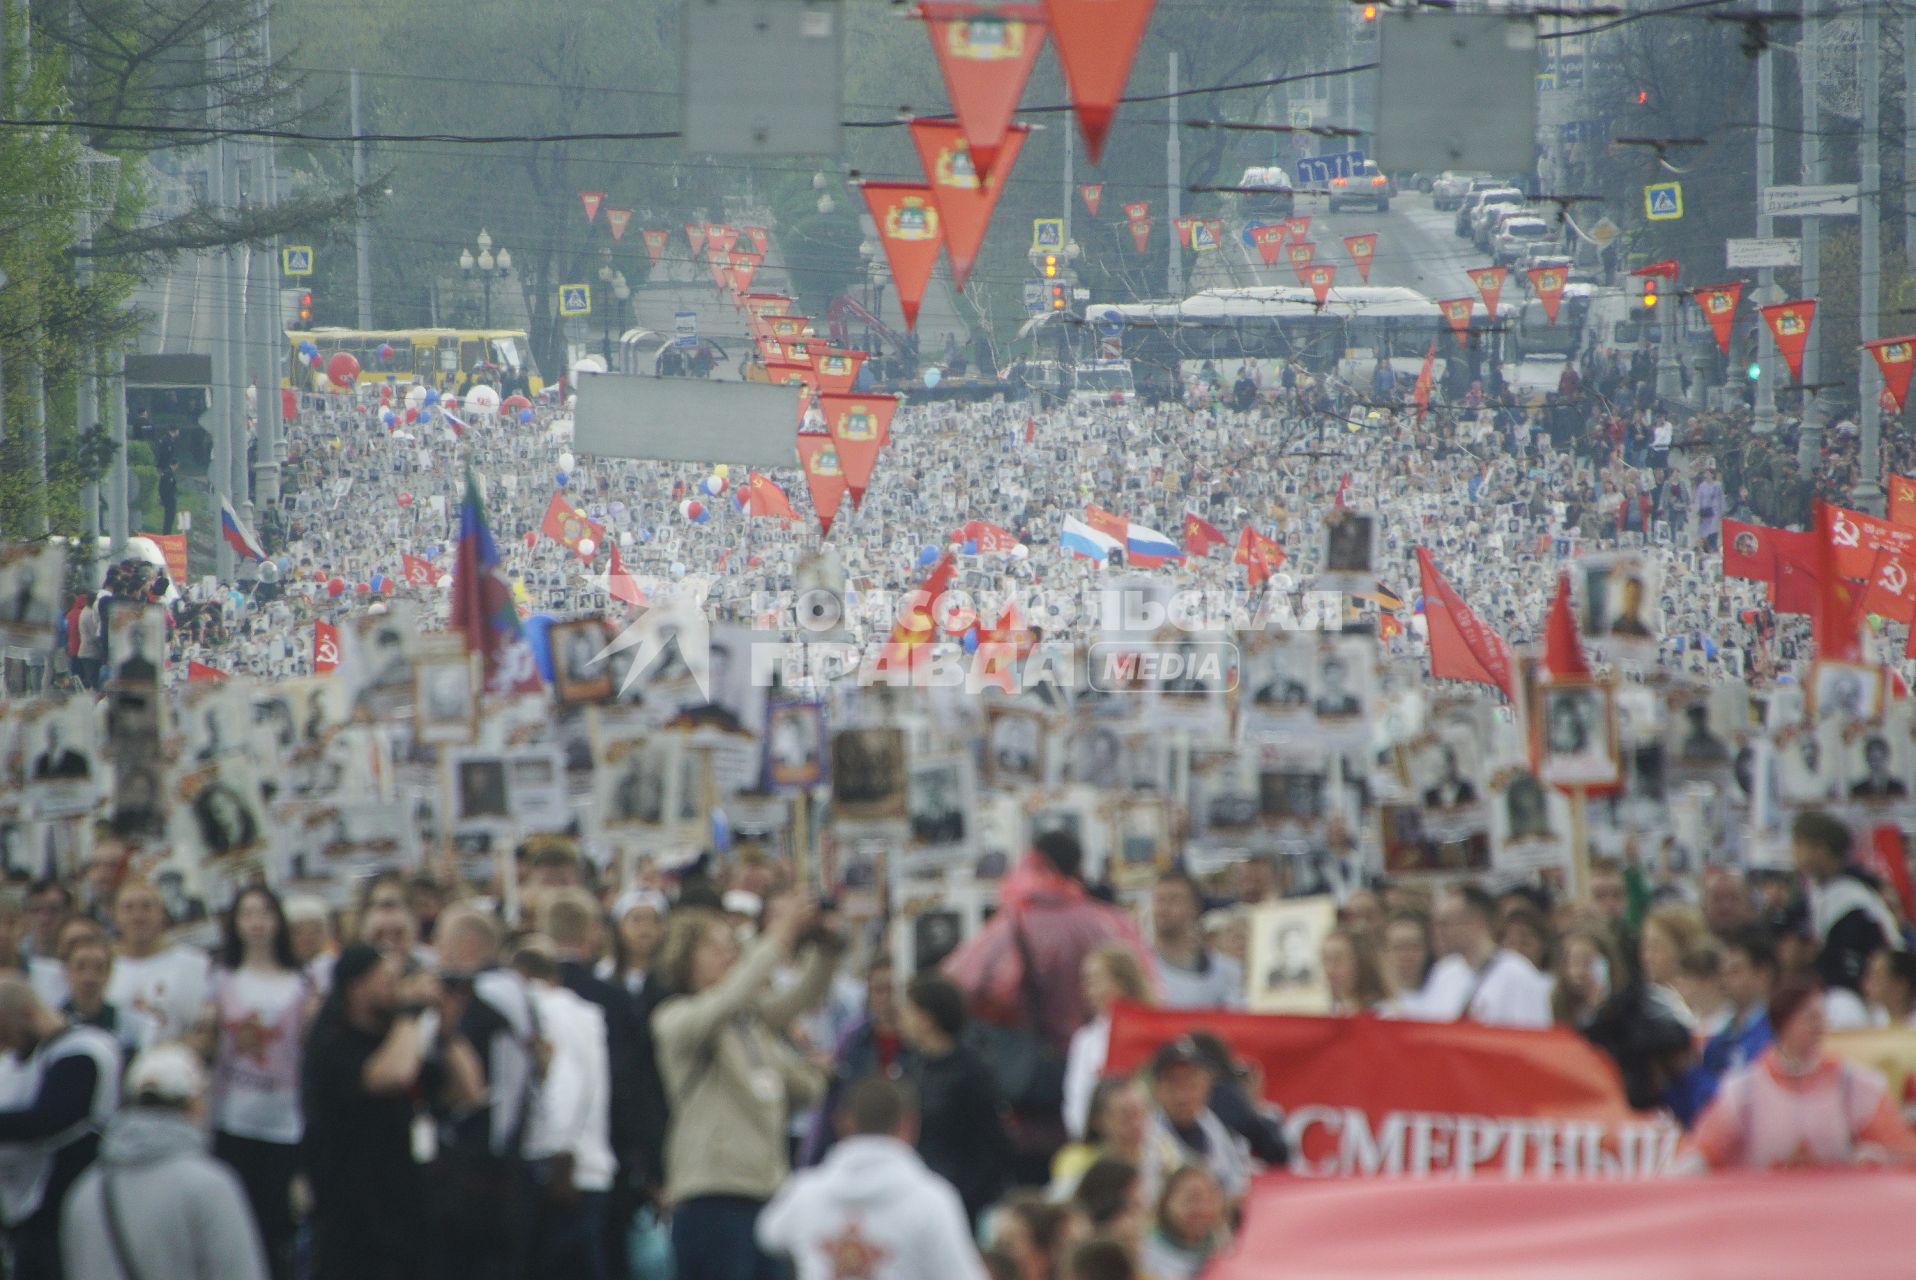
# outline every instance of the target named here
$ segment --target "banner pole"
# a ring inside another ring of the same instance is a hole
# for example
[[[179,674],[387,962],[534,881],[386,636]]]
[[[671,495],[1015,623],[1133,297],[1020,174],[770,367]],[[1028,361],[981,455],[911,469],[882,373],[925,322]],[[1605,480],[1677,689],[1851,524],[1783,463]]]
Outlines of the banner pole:
[[[1571,811],[1571,863],[1573,900],[1581,903],[1587,900],[1590,889],[1590,862],[1587,821],[1587,787],[1580,785],[1569,788]]]
[[[811,888],[810,865],[809,788],[799,787],[793,793],[792,823],[793,827],[793,882],[801,892],[809,892]]]

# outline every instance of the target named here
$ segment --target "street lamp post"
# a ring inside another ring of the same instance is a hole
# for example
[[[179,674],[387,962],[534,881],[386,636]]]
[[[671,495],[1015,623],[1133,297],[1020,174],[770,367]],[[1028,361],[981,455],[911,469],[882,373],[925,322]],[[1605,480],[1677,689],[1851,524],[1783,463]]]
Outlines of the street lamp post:
[[[482,285],[482,324],[485,329],[492,328],[491,295],[493,280],[504,280],[510,273],[512,263],[509,250],[501,247],[495,257],[492,249],[493,241],[488,232],[482,229],[477,238],[479,252],[476,258],[469,249],[462,249],[458,265],[466,279],[478,278]]]
[[[623,305],[630,296],[630,289],[622,272],[613,268],[610,262],[610,254],[607,250],[606,259],[596,274],[604,287],[602,291],[607,303],[602,312],[602,351],[608,372],[613,366],[613,351],[611,337],[615,310],[622,311]]]

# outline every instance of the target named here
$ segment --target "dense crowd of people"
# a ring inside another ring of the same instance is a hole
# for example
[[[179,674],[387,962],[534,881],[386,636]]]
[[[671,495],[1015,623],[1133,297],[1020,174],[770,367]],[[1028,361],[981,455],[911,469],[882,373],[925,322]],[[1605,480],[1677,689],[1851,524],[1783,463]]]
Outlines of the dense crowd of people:
[[[1015,1277],[1019,1280],[1187,1280],[1229,1244],[1259,1174],[1288,1167],[1299,1137],[1267,1097],[1258,1062],[1203,1025],[1162,1043],[1135,1073],[1108,1070],[1114,1024],[1127,1008],[1234,1010],[1305,973],[1322,976],[1322,1013],[1575,1032],[1614,1064],[1629,1104],[1686,1131],[1675,1170],[1916,1161],[1902,1097],[1828,1047],[1831,1028],[1916,1028],[1916,974],[1907,904],[1867,858],[1854,806],[1793,803],[1776,862],[1747,857],[1756,803],[1729,790],[1730,749],[1703,756],[1725,784],[1696,831],[1634,781],[1604,809],[1586,878],[1477,860],[1409,869],[1379,844],[1372,725],[1430,684],[1416,618],[1417,548],[1427,548],[1483,619],[1518,644],[1540,639],[1559,566],[1621,548],[1648,558],[1663,595],[1652,669],[1702,691],[1788,684],[1810,652],[1805,628],[1768,612],[1761,584],[1722,577],[1717,547],[1725,517],[1802,524],[1810,497],[1853,479],[1854,435],[1835,427],[1813,481],[1780,462],[1793,432],[1753,440],[1742,414],[1698,414],[1677,428],[1654,401],[1635,406],[1643,363],[1595,357],[1551,398],[1477,408],[1469,390],[1425,415],[1325,379],[1289,377],[1239,398],[1200,377],[1189,404],[1064,406],[942,403],[903,410],[864,502],[833,528],[847,603],[910,591],[970,520],[1009,530],[1014,551],[966,558],[990,585],[1079,592],[1131,571],[1061,549],[1064,520],[1093,505],[1176,537],[1190,515],[1277,541],[1292,584],[1333,568],[1319,545],[1333,511],[1375,512],[1378,555],[1349,623],[1377,655],[1378,685],[1317,694],[1307,718],[1246,748],[1283,751],[1336,721],[1339,807],[1270,839],[1218,839],[1220,807],[1165,825],[1138,857],[1058,826],[1003,838],[1004,867],[942,875],[982,886],[985,911],[937,948],[902,944],[907,849],[861,881],[850,828],[822,870],[797,842],[735,843],[743,809],[692,793],[693,857],[565,813],[546,830],[497,835],[492,859],[455,857],[445,811],[414,865],[355,861],[319,878],[281,858],[238,859],[206,833],[181,891],[167,837],[80,815],[85,839],[36,843],[0,909],[0,1205],[18,1277],[584,1277]],[[389,424],[371,394],[305,400],[261,564],[212,589],[127,561],[68,602],[49,667],[52,687],[83,698],[126,677],[103,632],[116,602],[167,608],[173,694],[193,662],[266,687],[313,674],[316,623],[341,626],[410,601],[423,631],[449,622],[464,469],[476,475],[521,615],[629,612],[587,577],[608,558],[539,534],[553,494],[594,521],[647,582],[706,581],[714,616],[772,631],[819,538],[807,523],[748,517],[730,500],[742,477],[665,464],[570,458],[570,417],[557,397],[519,415]],[[1488,713],[1410,788],[1426,815],[1458,811],[1491,788],[1498,729]],[[1249,937],[1260,908],[1306,897],[1332,900],[1336,921],[1305,954],[1260,959]],[[329,735],[393,731],[364,786],[382,788],[411,728],[363,693]],[[1008,769],[975,712],[942,708],[912,734]],[[1242,590],[1229,548],[1164,569],[1182,587]],[[1131,787],[1184,792],[1197,748],[1181,741],[1181,766]],[[536,738],[579,714],[541,701],[525,724]],[[1230,735],[1148,715],[1141,737]],[[1123,791],[1119,778],[1072,758],[1071,784]],[[1290,820],[1264,771],[1248,805]],[[293,789],[293,773],[265,758],[259,780]],[[1044,788],[1005,783],[993,785],[1031,808]],[[775,473],[803,517],[805,481]]]

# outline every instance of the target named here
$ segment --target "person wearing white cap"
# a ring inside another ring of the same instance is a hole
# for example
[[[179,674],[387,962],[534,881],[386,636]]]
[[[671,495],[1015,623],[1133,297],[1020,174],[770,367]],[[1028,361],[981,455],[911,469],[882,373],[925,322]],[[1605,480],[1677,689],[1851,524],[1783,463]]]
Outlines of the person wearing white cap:
[[[68,1280],[267,1280],[266,1255],[240,1183],[230,1168],[209,1154],[204,1123],[207,1076],[196,1054],[179,1043],[147,1049],[134,1060],[125,1080],[126,1106],[107,1123],[98,1159],[75,1184],[65,1203],[60,1248]]]

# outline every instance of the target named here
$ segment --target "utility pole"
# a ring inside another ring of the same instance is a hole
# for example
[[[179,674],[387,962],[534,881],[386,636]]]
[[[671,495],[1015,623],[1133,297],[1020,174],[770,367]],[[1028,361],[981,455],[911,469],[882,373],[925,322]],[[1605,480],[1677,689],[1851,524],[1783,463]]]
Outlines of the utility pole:
[[[100,417],[95,345],[85,321],[80,326],[75,409],[75,426],[81,437],[98,428]],[[90,285],[92,273],[93,175],[88,152],[81,155],[80,168],[83,176],[78,249],[75,268],[78,291],[83,299]],[[81,492],[82,530],[91,539],[99,534],[99,494],[97,482],[87,481]],[[94,554],[93,542],[88,542],[88,555]]]
[[[1167,222],[1168,260],[1167,287],[1170,297],[1176,301],[1183,294],[1183,278],[1181,252],[1176,233],[1177,220],[1181,215],[1182,174],[1179,123],[1179,55],[1175,49],[1169,52],[1167,94],[1167,152],[1168,198]]]
[[[362,207],[355,215],[354,226],[356,269],[357,324],[361,330],[374,328],[371,287],[369,228],[367,215]],[[362,132],[360,74],[358,68],[352,68],[349,81],[350,128],[355,140],[352,149],[352,171],[355,191],[363,191],[366,181],[366,147],[360,136]]]
[[[236,274],[235,254],[229,246],[209,253],[209,277],[205,293],[213,317],[209,330],[212,359],[211,405],[207,416],[212,434],[212,455],[208,478],[213,520],[217,522],[220,503],[231,500],[233,421],[235,411],[236,355],[232,348],[228,313],[233,305],[229,283]],[[230,140],[217,135],[212,147],[208,188],[215,206],[227,206]],[[235,555],[216,522],[213,527],[217,574],[222,581],[232,581]],[[225,39],[219,34],[209,34],[207,56],[212,81],[224,78]],[[208,125],[217,130],[224,122],[224,112],[219,103],[219,89],[215,83],[208,88]]]
[[[1064,244],[1070,244],[1072,237],[1072,207],[1075,196],[1075,121],[1067,118],[1064,130],[1064,152],[1062,218],[1062,236]]]
[[[1916,11],[1905,9],[1902,30],[1905,119],[1903,131],[1903,244],[1906,275],[1916,263],[1916,191],[1912,191],[1912,178],[1916,178],[1916,127],[1912,127],[1910,103],[1916,102]]]
[[[255,296],[259,393],[257,410],[258,448],[253,472],[254,488],[259,504],[277,504],[280,497],[280,467],[283,433],[279,370],[287,355],[280,305],[279,242],[277,238],[269,247]],[[281,194],[275,142],[266,138],[259,146],[259,201],[264,208],[276,208]],[[266,0],[259,0],[260,64],[263,72],[271,67],[270,7]],[[361,289],[366,289],[362,256]]]
[[[1802,104],[1801,163],[1800,181],[1807,185],[1819,184],[1825,179],[1820,130],[1820,50],[1823,22],[1817,3],[1807,6],[1799,49],[1799,94]],[[1822,408],[1816,391],[1805,391],[1797,457],[1799,469],[1804,475],[1814,475],[1819,464],[1823,438]],[[1802,261],[1800,276],[1802,297],[1819,297],[1821,217],[1798,219]],[[1812,388],[1821,382],[1821,326],[1812,325],[1804,353],[1803,381]]]
[[[1881,46],[1883,27],[1880,9],[1870,8],[1861,14],[1861,127],[1859,138],[1860,235],[1859,269],[1861,292],[1858,338],[1865,344],[1879,337],[1881,251]],[[1858,358],[1861,441],[1859,476],[1851,498],[1857,509],[1880,516],[1885,512],[1885,493],[1882,483],[1880,373],[1873,358]]]
[[[38,490],[42,498],[37,532],[43,536],[51,532],[50,512],[45,496],[48,491],[48,455],[47,450],[44,370],[36,361],[24,361],[16,377],[27,380],[31,393],[31,428],[35,437],[34,449]],[[6,75],[0,82],[0,90],[10,111],[19,106],[24,88],[29,83],[32,71],[32,52],[30,38],[30,0],[13,0],[8,6],[9,16],[8,33],[18,32],[20,36],[20,55],[15,65],[4,68]],[[4,56],[4,48],[0,46],[0,56]]]
[[[1763,211],[1763,191],[1774,184],[1775,138],[1773,125],[1774,101],[1774,55],[1766,40],[1759,51],[1757,62],[1757,125],[1755,137],[1755,164],[1757,194],[1756,237],[1766,239],[1773,234],[1773,219]],[[1754,397],[1753,432],[1762,435],[1772,434],[1776,431],[1775,358],[1759,333],[1752,355],[1760,367]],[[1760,306],[1775,302],[1774,270],[1766,267],[1760,270],[1755,305]],[[1775,0],[1758,0],[1757,10],[1760,16],[1773,12]]]
[[[109,354],[107,384],[110,403],[106,406],[114,448],[107,498],[110,556],[116,559],[122,555],[131,531],[129,515],[129,482],[127,457],[128,429],[125,387],[125,351],[117,347]]]

